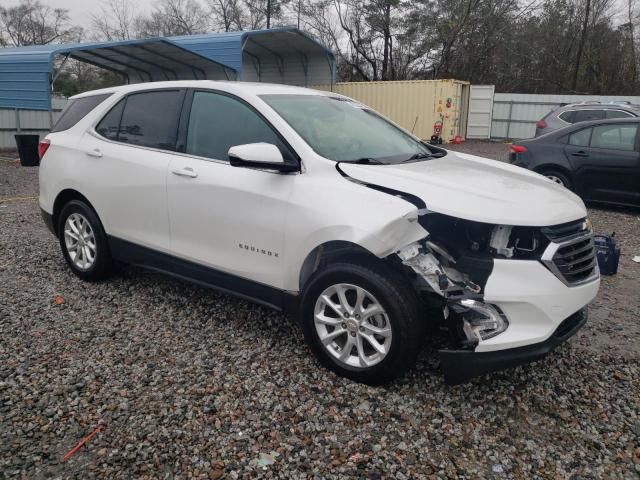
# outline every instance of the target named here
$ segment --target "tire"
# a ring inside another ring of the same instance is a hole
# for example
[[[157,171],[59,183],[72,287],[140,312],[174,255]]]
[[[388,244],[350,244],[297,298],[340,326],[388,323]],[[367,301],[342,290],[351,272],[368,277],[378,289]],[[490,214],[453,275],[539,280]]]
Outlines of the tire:
[[[568,176],[564,173],[558,171],[552,170],[544,170],[539,172],[542,175],[561,185],[570,190],[573,190],[571,181]]]
[[[425,321],[421,318],[418,298],[414,291],[401,275],[386,267],[368,266],[346,263],[335,263],[327,266],[314,274],[304,290],[301,303],[301,322],[306,342],[322,364],[339,375],[370,385],[379,385],[400,377],[414,365],[425,336]],[[342,317],[322,298],[329,298],[334,305],[340,300],[338,290],[343,290],[348,305],[357,306],[358,291],[362,291],[364,311],[375,311],[376,303],[384,313],[368,316],[356,314],[362,309],[353,309],[348,317]],[[373,348],[373,342],[366,340],[365,335],[377,342],[379,347],[387,353],[383,354]],[[373,334],[372,326],[385,335]],[[321,336],[328,342],[328,347],[323,344]],[[339,356],[344,354],[347,360],[340,360]],[[317,314],[323,318],[322,322],[316,319]],[[350,355],[344,352],[349,347]]]
[[[97,281],[108,277],[111,272],[112,264],[107,238],[99,218],[91,207],[81,200],[72,200],[63,207],[58,219],[57,231],[63,255],[68,265],[76,276],[87,281]],[[74,237],[79,237],[78,232],[83,233],[82,240],[74,240]]]

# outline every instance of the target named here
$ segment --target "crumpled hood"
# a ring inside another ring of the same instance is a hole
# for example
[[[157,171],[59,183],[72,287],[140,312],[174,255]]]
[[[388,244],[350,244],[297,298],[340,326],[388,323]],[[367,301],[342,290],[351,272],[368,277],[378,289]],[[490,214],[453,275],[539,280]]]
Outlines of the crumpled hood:
[[[429,211],[469,220],[495,224],[529,226],[549,226],[571,221],[587,216],[586,209],[581,199],[570,191],[533,172],[501,162],[449,151],[443,158],[396,165],[371,165],[340,163],[339,168],[353,179],[415,195],[424,201]]]

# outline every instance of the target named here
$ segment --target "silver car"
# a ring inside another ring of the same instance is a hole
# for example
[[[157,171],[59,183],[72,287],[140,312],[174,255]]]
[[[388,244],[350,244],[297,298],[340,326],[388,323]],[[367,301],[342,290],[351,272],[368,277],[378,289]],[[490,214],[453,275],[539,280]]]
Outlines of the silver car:
[[[536,129],[535,138],[548,133],[575,123],[587,121],[610,119],[636,117],[640,116],[640,105],[632,104],[628,102],[604,103],[591,101],[587,102],[564,105],[550,112],[542,119],[536,123]]]

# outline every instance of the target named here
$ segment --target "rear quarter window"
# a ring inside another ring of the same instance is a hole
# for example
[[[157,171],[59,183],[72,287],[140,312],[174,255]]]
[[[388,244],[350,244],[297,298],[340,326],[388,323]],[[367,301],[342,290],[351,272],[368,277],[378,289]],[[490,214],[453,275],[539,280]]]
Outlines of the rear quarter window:
[[[102,94],[100,95],[94,95],[70,100],[66,106],[62,114],[54,126],[51,130],[52,133],[58,132],[70,129],[75,125],[96,107],[106,99],[112,95],[110,94]]]
[[[566,111],[561,113],[558,117],[562,120],[568,123],[574,123],[574,117],[575,111]]]

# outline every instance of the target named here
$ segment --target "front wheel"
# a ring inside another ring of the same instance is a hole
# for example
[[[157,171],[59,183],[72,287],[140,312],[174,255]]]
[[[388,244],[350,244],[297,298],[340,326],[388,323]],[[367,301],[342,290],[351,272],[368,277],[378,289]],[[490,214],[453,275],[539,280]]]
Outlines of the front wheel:
[[[417,296],[405,280],[390,269],[342,263],[327,266],[314,274],[304,292],[302,300],[302,325],[306,341],[324,366],[343,376],[372,385],[382,384],[401,376],[414,365],[424,338],[424,321],[420,320]]]

